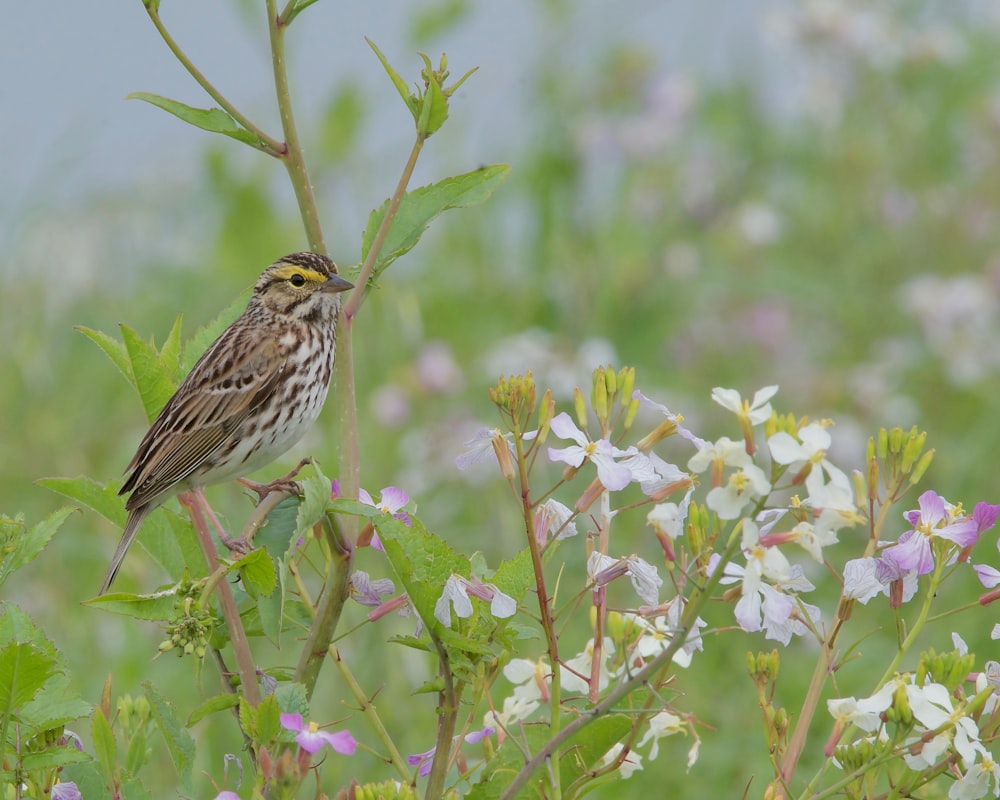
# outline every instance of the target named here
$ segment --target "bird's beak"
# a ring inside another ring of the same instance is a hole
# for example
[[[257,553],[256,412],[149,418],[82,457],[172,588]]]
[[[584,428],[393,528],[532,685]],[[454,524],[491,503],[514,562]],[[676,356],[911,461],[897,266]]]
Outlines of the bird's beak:
[[[354,284],[336,274],[331,274],[321,286],[321,291],[329,293],[337,293],[349,290],[354,288]]]

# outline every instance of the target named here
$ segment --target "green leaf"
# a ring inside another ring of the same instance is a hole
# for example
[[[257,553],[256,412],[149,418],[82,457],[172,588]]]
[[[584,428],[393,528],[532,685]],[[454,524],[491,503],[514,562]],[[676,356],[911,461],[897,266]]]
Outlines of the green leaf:
[[[599,717],[572,736],[562,749],[565,756],[559,760],[562,784],[569,785],[587,770],[593,769],[597,762],[609,751],[612,746],[623,739],[631,728],[631,720],[627,715],[614,714]]]
[[[534,586],[535,578],[529,550],[525,549],[500,565],[490,579],[499,589],[520,602],[529,587]]]
[[[149,421],[152,422],[177,388],[171,376],[171,371],[161,358],[160,354],[152,343],[144,341],[130,326],[122,325],[120,327],[135,378],[137,388]]]
[[[19,716],[22,723],[36,730],[50,730],[78,719],[89,717],[93,712],[93,706],[81,699],[70,687],[71,681],[70,677],[62,673],[57,673],[51,677],[31,701],[24,705]]]
[[[417,98],[410,90],[406,82],[400,75],[388,62],[386,58],[372,40],[366,37],[366,41],[374,52],[388,75],[399,94],[415,119],[417,118],[418,104],[419,102]]]
[[[12,547],[0,563],[0,585],[10,575],[32,561],[45,547],[68,516],[74,509],[64,507],[36,525],[29,531],[21,520],[14,520],[7,518],[0,518],[0,541],[12,543]]]
[[[143,683],[144,692],[150,704],[151,716],[161,733],[167,745],[173,763],[178,775],[181,788],[185,792],[191,792],[191,774],[196,751],[194,740],[177,719],[172,706],[149,681]]]
[[[117,744],[110,724],[102,711],[98,708],[92,716],[91,727],[92,742],[97,761],[106,785],[113,785],[117,758],[116,754]]]
[[[264,698],[256,710],[256,730],[259,744],[266,745],[275,740],[281,732],[280,719],[281,710],[276,696],[272,694]]]
[[[215,713],[236,707],[239,703],[239,696],[235,694],[220,694],[210,698],[197,707],[190,715],[185,726],[190,728],[203,719]]]
[[[292,545],[301,536],[305,535],[322,517],[325,513],[331,497],[331,482],[320,470],[318,466],[314,464],[315,474],[300,481],[303,492],[302,502],[298,509],[295,536],[292,541]]]
[[[26,642],[13,642],[0,649],[0,718],[19,714],[22,708],[38,693],[49,678],[54,674],[57,661],[53,656],[43,652],[34,644]]]
[[[238,318],[247,305],[252,289],[248,288],[239,295],[213,320],[201,328],[188,340],[183,349],[180,372],[185,376],[190,372],[197,361],[230,324]]]
[[[126,95],[126,99],[138,99],[162,109],[191,125],[210,132],[221,134],[262,150],[266,148],[258,136],[240,125],[233,117],[220,108],[199,109],[177,101],[147,92],[136,92]]]
[[[268,597],[273,593],[277,583],[275,564],[265,549],[259,547],[247,554],[232,564],[229,571],[238,570],[247,594],[253,598]]]
[[[306,723],[310,720],[310,710],[305,688],[301,683],[291,682],[283,682],[275,689],[274,696],[281,711],[285,713],[301,714]]]
[[[23,610],[17,606],[6,602],[0,602],[0,645],[5,645],[9,643],[29,643],[35,646],[42,654],[62,665],[61,655],[42,630],[37,627],[29,615]]]
[[[89,754],[79,751],[74,744],[56,745],[48,745],[44,751],[27,754],[21,761],[21,768],[27,773],[60,768],[70,765],[89,762],[92,758]]]
[[[172,383],[176,385],[183,376],[179,374],[182,345],[181,336],[182,314],[178,314],[174,324],[159,354],[161,362],[165,368]]]
[[[508,165],[501,164],[483,167],[472,172],[445,179],[437,183],[419,188],[408,193],[403,197],[376,262],[375,275],[415,246],[432,220],[444,211],[453,208],[468,207],[484,203],[511,171]],[[376,210],[371,213],[363,235],[362,250],[362,262],[366,258],[389,205],[388,199]]]
[[[58,493],[96,512],[118,527],[124,527],[127,515],[124,506],[124,501],[118,494],[121,484],[118,480],[102,485],[90,478],[81,476],[76,478],[43,478],[36,482],[42,486]]]
[[[148,595],[139,595],[123,592],[113,592],[98,596],[84,602],[86,606],[98,607],[106,611],[137,619],[152,621],[166,621],[172,619],[176,614],[175,606],[176,596],[174,591],[156,593]]]
[[[76,330],[80,331],[99,346],[116,366],[130,384],[135,388],[136,384],[127,350],[123,342],[103,332],[94,330],[81,326],[77,326]]]
[[[394,571],[404,587],[428,630],[432,630],[438,635],[446,635],[444,626],[434,617],[434,608],[445,584],[453,573],[468,575],[470,570],[468,560],[451,549],[444,540],[428,532],[417,518],[412,517],[410,527],[388,514],[381,514],[373,521]]]
[[[160,507],[147,518],[137,538],[142,547],[160,564],[173,581],[179,580],[185,571],[191,579],[196,580],[206,576],[208,572],[206,563],[192,523],[188,517],[177,513],[170,508]]]

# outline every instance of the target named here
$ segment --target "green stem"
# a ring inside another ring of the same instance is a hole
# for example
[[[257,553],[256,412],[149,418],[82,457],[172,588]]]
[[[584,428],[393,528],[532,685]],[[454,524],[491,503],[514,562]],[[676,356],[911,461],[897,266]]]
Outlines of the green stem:
[[[444,786],[450,760],[450,754],[454,738],[459,705],[454,683],[454,677],[450,668],[450,661],[446,648],[435,638],[434,643],[438,651],[441,675],[444,685],[439,697],[439,712],[436,748],[425,794],[425,800],[440,800],[444,795]]]
[[[221,108],[239,124],[258,138],[261,144],[257,148],[274,157],[281,157],[285,151],[285,146],[258,128],[216,89],[186,55],[164,26],[153,3],[145,3],[145,8],[154,26],[167,46],[192,77]]]
[[[400,753],[380,718],[375,707],[358,682],[336,647],[331,645],[327,651],[339,670],[348,688],[359,705],[359,709],[374,729],[376,734],[388,751],[391,763],[405,783],[412,785],[415,778],[408,769],[406,758]]]
[[[348,594],[348,585],[351,570],[352,550],[343,535],[334,524],[331,514],[327,514],[317,524],[321,526],[331,549],[331,567],[327,570],[326,581],[316,614],[303,645],[293,680],[304,685],[307,698],[312,696],[320,670],[328,652]]]
[[[284,34],[288,23],[279,17],[275,0],[266,1],[276,97],[285,141],[283,160],[296,197],[310,250],[325,255],[327,251],[323,236],[310,178],[308,174],[292,108],[286,65]]]
[[[337,352],[335,362],[335,395],[340,435],[339,479],[344,496],[356,499],[360,481],[360,452],[357,419],[357,408],[353,356],[353,325],[373,272],[376,261],[409,183],[424,140],[418,137],[412,149],[390,201],[385,215],[355,281],[355,286],[341,310],[338,322]],[[346,534],[351,541],[355,540],[358,532],[358,519],[349,516],[344,522]]]

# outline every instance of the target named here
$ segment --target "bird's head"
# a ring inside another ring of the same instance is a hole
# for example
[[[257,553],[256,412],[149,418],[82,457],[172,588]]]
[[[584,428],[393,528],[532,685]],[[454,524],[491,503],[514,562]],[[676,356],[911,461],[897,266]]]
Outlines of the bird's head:
[[[353,288],[353,284],[338,275],[334,263],[326,257],[312,252],[300,252],[283,257],[267,268],[258,279],[253,291],[253,299],[272,312],[285,315],[292,315],[310,322],[316,322],[334,319],[339,306],[338,294]]]

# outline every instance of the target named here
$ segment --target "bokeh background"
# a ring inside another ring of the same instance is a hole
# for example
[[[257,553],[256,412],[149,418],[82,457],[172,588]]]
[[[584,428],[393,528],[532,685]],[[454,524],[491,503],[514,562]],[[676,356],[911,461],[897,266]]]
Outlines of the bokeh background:
[[[925,482],[954,502],[1000,499],[996,470],[1000,371],[1000,18],[991,2],[642,2],[350,2],[319,2],[297,21],[288,41],[294,95],[331,253],[345,269],[356,263],[366,215],[390,193],[410,147],[410,118],[363,40],[369,35],[408,79],[418,74],[417,50],[448,53],[453,75],[480,66],[452,103],[452,121],[428,143],[413,186],[500,161],[514,166],[508,181],[484,207],[447,213],[372,293],[355,336],[365,487],[405,486],[426,523],[461,548],[503,559],[520,545],[504,489],[488,470],[459,474],[453,460],[478,425],[495,423],[486,390],[499,374],[529,369],[564,402],[599,363],[636,366],[642,391],[682,413],[703,436],[734,435],[732,421],[707,401],[711,387],[780,385],[778,410],[836,419],[834,457],[845,469],[860,466],[867,437],[881,425],[920,425],[938,454]],[[180,311],[189,335],[223,309],[274,257],[305,247],[294,203],[280,166],[124,96],[141,89],[206,107],[209,103],[170,55],[135,2],[66,5],[56,15],[39,4],[17,3],[1,29],[0,226],[0,511],[36,521],[63,503],[33,482],[43,476],[119,477],[146,425],[137,397],[76,324],[113,332],[121,322],[161,341]],[[90,512],[74,515],[42,557],[7,586],[67,655],[78,691],[93,701],[109,672],[117,692],[138,692],[141,681],[213,692],[216,678],[173,658],[152,661],[160,631],[80,606],[98,587],[119,532]],[[670,743],[628,785],[678,797],[735,797],[767,775],[763,736],[753,753],[745,734],[759,724],[742,653],[770,643],[708,640],[697,680],[679,680],[677,702],[706,721],[700,763],[685,774],[686,742]],[[243,111],[277,134],[261,3],[232,1],[202,4],[163,2],[162,18],[196,63]],[[380,676],[384,711],[407,753],[425,750],[434,738],[428,698],[410,698],[424,666],[385,641],[400,623],[344,643],[360,674]],[[334,415],[328,410],[316,431],[286,461],[312,453],[331,470],[336,462]],[[152,588],[163,577],[137,548],[119,578],[123,588]],[[239,748],[205,722],[201,768],[218,777],[223,753]],[[963,631],[987,658],[994,613],[987,609],[966,616]],[[382,775],[376,759],[363,757],[325,771],[331,780]],[[639,517],[622,526],[622,552],[655,552]],[[235,487],[221,487],[210,495],[231,516],[247,513]],[[811,669],[808,644],[798,644],[804,674],[786,674],[790,705]],[[864,693],[873,674],[847,667],[838,679]],[[331,670],[327,718],[343,712]],[[893,646],[875,635],[864,643],[873,658]],[[165,758],[150,768],[165,787],[173,780]],[[857,638],[887,621],[871,611]],[[984,544],[978,560],[996,562],[996,551]],[[934,645],[949,646],[945,622]]]

